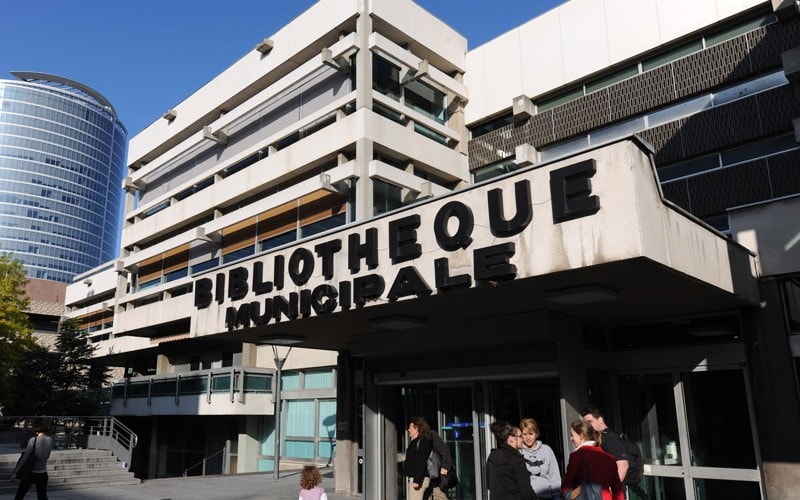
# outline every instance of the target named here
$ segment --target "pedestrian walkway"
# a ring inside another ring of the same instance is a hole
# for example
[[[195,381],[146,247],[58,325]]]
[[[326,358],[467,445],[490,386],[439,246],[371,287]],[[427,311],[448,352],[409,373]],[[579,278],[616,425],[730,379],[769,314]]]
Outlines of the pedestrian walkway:
[[[273,479],[272,473],[242,474],[238,475],[170,478],[143,480],[141,484],[108,488],[97,488],[48,491],[49,500],[200,500],[204,499],[223,500],[296,500],[299,495],[299,471],[285,471],[279,480]],[[323,468],[323,486],[326,490],[329,500],[352,500],[359,497],[336,494],[334,490],[333,468]],[[0,500],[13,500],[14,494],[0,494]],[[25,499],[36,499],[35,489],[31,488]]]

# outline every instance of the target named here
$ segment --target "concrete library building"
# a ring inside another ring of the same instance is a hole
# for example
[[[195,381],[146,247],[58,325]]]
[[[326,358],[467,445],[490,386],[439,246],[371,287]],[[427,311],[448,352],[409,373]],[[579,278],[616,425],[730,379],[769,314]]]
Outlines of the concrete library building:
[[[100,357],[125,373],[112,386],[111,413],[136,430],[140,440],[132,466],[142,478],[178,475],[218,450],[225,450],[224,473],[267,471],[306,463],[333,466],[337,491],[372,500],[407,498],[402,470],[409,418],[423,414],[448,445],[461,481],[451,499],[488,499],[485,460],[495,444],[488,425],[533,416],[564,471],[572,447],[567,426],[589,402],[603,406],[608,424],[637,442],[645,460],[644,479],[628,499],[800,499],[800,389],[800,14],[793,0],[571,0],[478,47],[411,0],[321,0],[138,134],[130,141],[120,258],[77,277],[67,290],[69,315],[80,318]]]

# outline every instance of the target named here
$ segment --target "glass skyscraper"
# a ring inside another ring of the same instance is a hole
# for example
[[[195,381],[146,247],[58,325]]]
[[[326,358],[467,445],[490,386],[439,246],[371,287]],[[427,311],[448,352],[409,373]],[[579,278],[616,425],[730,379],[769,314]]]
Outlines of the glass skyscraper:
[[[26,72],[11,72],[18,80],[0,80],[0,251],[11,253],[24,264],[30,278],[67,282],[77,275],[115,258],[118,254],[122,196],[122,179],[126,161],[127,130],[119,120],[111,103],[96,91],[80,83],[55,75]]]

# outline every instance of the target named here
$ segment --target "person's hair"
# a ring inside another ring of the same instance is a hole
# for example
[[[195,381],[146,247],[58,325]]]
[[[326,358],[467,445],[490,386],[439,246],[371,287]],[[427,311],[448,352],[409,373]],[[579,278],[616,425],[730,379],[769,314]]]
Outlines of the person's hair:
[[[316,466],[312,465],[307,465],[303,467],[301,474],[299,483],[302,489],[309,490],[322,483],[322,477],[320,472]]]
[[[584,417],[590,413],[595,419],[599,418],[603,418],[603,413],[599,406],[593,404],[589,404],[591,405],[586,406],[581,413],[581,416]]]
[[[414,425],[417,429],[422,437],[426,439],[431,439],[431,429],[425,417],[420,416],[416,416],[411,418],[410,423]]]
[[[585,438],[585,440],[597,440],[598,434],[591,425],[582,420],[576,420],[571,423],[570,427],[577,435]]]
[[[515,435],[516,431],[516,427],[512,426],[512,425],[505,421],[500,421],[490,424],[490,429],[495,436],[498,443],[506,443],[509,437]]]
[[[32,428],[35,433],[49,433],[50,427],[48,420],[44,418],[36,418],[33,422]]]
[[[529,433],[536,434],[537,438],[540,436],[540,432],[538,424],[535,419],[531,418],[523,418],[520,423],[520,428],[523,432],[528,431]]]

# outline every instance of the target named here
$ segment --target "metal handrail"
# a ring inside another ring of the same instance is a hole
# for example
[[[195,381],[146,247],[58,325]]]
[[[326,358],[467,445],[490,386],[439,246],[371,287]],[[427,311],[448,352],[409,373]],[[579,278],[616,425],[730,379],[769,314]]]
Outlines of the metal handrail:
[[[202,465],[202,471],[201,475],[204,476],[206,475],[206,463],[211,459],[220,454],[223,454],[223,461],[225,457],[226,446],[212,454],[204,458],[199,462],[185,469],[183,475],[185,477],[187,477],[189,471],[201,465]],[[224,473],[224,460],[220,471]]]
[[[115,417],[105,416],[43,416],[38,418],[43,418],[50,422],[52,429],[53,447],[57,449],[82,448],[110,450],[122,463],[124,467],[129,468],[133,449],[138,445],[138,435]],[[18,443],[22,448],[33,434],[32,425],[34,417],[11,416],[0,417],[0,443]]]

